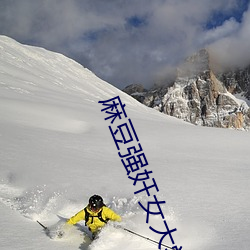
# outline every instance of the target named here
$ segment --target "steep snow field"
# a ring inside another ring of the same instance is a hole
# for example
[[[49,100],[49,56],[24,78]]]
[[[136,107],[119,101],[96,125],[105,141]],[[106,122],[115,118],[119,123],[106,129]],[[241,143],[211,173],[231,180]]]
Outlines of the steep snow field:
[[[142,105],[127,95],[97,77],[91,72],[75,62],[61,55],[39,48],[22,45],[7,37],[0,36],[0,202],[1,221],[0,249],[43,249],[134,250],[141,249],[146,250],[157,249],[158,245],[114,227],[112,223],[104,229],[97,240],[91,243],[83,232],[85,223],[69,228],[62,239],[50,239],[36,222],[37,219],[53,229],[57,225],[65,222],[57,216],[68,218],[83,208],[87,204],[89,196],[96,193],[102,195],[106,204],[123,217],[122,226],[159,242],[161,236],[150,230],[149,226],[164,231],[163,219],[158,215],[150,215],[150,223],[146,224],[146,215],[140,207],[138,201],[145,205],[151,198],[141,193],[134,195],[136,189],[128,178],[109,130],[109,121],[105,121],[106,114],[100,110],[104,107],[97,101],[107,100],[119,95],[124,104],[127,115],[132,121],[149,164],[148,169],[153,171],[153,175],[159,188],[159,192],[154,192],[159,199],[167,202],[162,206],[164,215],[170,229],[178,229],[172,235],[176,244],[186,250],[238,249],[243,250],[250,250],[250,179],[249,152],[250,136],[249,132],[201,127],[197,127],[159,113]],[[167,236],[162,243],[172,246],[170,238]]]

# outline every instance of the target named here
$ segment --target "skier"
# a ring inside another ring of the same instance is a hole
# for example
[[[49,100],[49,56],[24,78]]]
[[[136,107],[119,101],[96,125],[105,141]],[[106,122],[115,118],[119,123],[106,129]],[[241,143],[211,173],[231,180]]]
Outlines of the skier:
[[[80,221],[81,220],[85,220],[85,224],[89,229],[92,233],[92,235],[93,239],[94,239],[102,227],[106,226],[105,225],[109,220],[121,222],[121,217],[109,208],[105,206],[105,205],[101,196],[97,195],[94,195],[89,198],[89,203],[86,207],[70,218],[67,222],[67,224],[73,225]]]

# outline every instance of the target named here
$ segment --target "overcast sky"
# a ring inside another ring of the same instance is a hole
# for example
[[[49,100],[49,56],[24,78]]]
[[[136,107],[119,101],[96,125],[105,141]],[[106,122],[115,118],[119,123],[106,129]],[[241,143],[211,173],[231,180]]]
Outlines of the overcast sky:
[[[183,59],[201,48],[210,46],[222,62],[250,63],[250,13],[249,0],[0,0],[0,34],[9,36],[22,43],[39,46],[53,51],[60,52],[77,61],[92,71],[101,78],[120,88],[132,83],[141,83],[148,87],[151,84],[164,78],[169,70],[175,66]]]

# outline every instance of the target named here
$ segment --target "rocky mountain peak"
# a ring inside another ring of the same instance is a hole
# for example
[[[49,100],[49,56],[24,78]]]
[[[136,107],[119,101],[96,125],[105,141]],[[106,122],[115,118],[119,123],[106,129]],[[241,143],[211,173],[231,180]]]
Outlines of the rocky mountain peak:
[[[177,72],[177,77],[193,77],[197,75],[201,75],[206,73],[209,69],[210,71],[210,65],[209,54],[207,50],[206,49],[202,49],[193,55],[189,57],[178,67]]]
[[[243,129],[250,129],[250,111],[249,107],[245,101],[237,98],[232,94],[239,93],[247,95],[250,91],[247,91],[250,84],[250,77],[249,71],[245,70],[216,74],[212,69],[210,57],[208,50],[203,49],[189,57],[178,67],[175,81],[169,86],[155,87],[147,91],[146,90],[129,93],[139,101],[150,107],[154,108],[168,115],[171,115],[197,125],[216,127]]]

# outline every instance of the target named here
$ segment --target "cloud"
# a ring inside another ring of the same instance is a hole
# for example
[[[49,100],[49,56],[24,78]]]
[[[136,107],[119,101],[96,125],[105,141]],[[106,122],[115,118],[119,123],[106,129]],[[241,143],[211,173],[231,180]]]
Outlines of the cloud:
[[[218,27],[209,30],[205,30],[203,33],[203,34],[200,39],[200,43],[203,44],[210,44],[214,42],[218,41],[233,34],[237,33],[240,27],[240,25],[233,17],[228,20],[223,21],[225,22],[220,26],[216,26]]]
[[[225,57],[226,50],[222,53],[223,46],[229,48],[234,47],[238,44],[242,45],[242,52],[249,47],[245,40],[249,39],[249,13],[246,11],[242,21],[233,14],[243,7],[238,0],[199,0],[182,0],[178,1],[172,0],[133,0],[129,1],[117,0],[74,0],[70,1],[64,0],[51,0],[37,1],[29,0],[15,1],[1,0],[0,5],[0,33],[7,35],[21,42],[44,47],[64,54],[76,60],[105,80],[121,88],[131,83],[142,83],[147,86],[165,79],[167,73],[184,58],[201,48],[211,45],[213,49]],[[218,22],[218,16],[222,17],[223,22]],[[208,28],[208,24],[213,24],[213,28]]]
[[[246,66],[250,64],[250,55],[249,57],[250,45],[249,41],[250,39],[250,9],[244,13],[241,23],[238,23],[236,28],[220,39],[215,39],[215,41],[210,44],[210,49],[214,56],[216,60],[220,64],[225,65],[225,67],[236,67],[234,66],[242,67]],[[219,28],[221,29],[227,29],[226,24]]]

